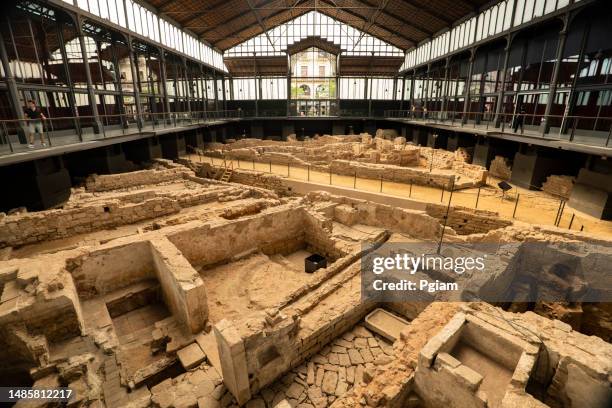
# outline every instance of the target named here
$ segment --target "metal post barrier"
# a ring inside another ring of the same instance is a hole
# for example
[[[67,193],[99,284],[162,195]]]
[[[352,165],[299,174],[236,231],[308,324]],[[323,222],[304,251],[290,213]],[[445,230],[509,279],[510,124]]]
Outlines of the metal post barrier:
[[[556,214],[553,225],[557,226],[557,221],[559,217],[563,203],[563,200],[560,200],[560,201]]]
[[[355,170],[354,177],[354,189],[356,189],[356,172]]]
[[[557,221],[555,225],[558,226],[559,226],[561,221],[565,206],[565,199],[564,201],[563,199],[562,204]]]
[[[453,176],[452,181],[452,183],[450,193],[449,201],[447,206],[446,213],[444,218],[444,222],[437,250],[437,254],[440,254],[442,244],[444,235],[448,220],[450,209],[452,198],[453,193],[454,189],[455,179]]]
[[[252,163],[253,170],[255,170],[255,162],[253,158]]]
[[[330,167],[329,172],[329,183],[331,186],[332,182],[332,172]]]
[[[380,179],[380,191],[382,194],[383,188],[383,179],[381,174]]]
[[[269,164],[269,172],[272,173],[272,164],[270,159]]]
[[[290,177],[290,164],[288,161],[287,166],[287,177]]]
[[[481,185],[480,187],[479,185],[476,199],[475,208],[476,210],[478,205],[481,189]]]
[[[518,204],[520,196],[521,195],[517,193],[517,195],[514,208],[512,216],[512,218],[515,218],[515,216],[517,209]]]
[[[310,181],[310,163],[307,168],[307,181]]]
[[[443,200],[445,189],[444,184],[442,187],[441,198],[441,202],[443,202]]]
[[[575,217],[575,213],[573,213],[569,224],[568,228],[570,231]]]
[[[584,229],[584,225],[581,225],[580,231],[581,233]]]
[[[409,197],[411,197],[412,193],[413,182],[411,179],[409,187]]]

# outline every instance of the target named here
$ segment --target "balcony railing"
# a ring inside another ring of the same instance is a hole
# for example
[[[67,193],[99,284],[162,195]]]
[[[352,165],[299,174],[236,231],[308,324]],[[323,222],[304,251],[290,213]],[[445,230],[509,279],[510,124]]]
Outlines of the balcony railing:
[[[57,146],[103,139],[144,132],[154,132],[160,130],[202,124],[210,124],[221,120],[242,118],[244,113],[240,110],[223,110],[221,111],[202,111],[159,113],[99,115],[97,119],[93,116],[63,117],[48,118],[43,120],[17,119],[0,121],[0,155],[22,152],[28,150],[29,135],[34,135],[35,148],[41,144],[41,136],[46,146]],[[42,134],[34,133],[42,129]]]
[[[391,110],[384,112],[385,118],[404,119],[410,121],[446,125],[456,127],[477,129],[482,131],[521,134],[527,136],[566,141],[602,147],[610,147],[610,140],[612,136],[612,117],[569,116],[519,113],[468,112],[456,111]]]

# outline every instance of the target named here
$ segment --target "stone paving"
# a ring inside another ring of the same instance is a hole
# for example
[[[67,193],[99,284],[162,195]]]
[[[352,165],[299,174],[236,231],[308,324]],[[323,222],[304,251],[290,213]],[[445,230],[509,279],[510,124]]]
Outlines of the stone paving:
[[[352,329],[336,339],[300,366],[290,371],[270,386],[264,389],[246,404],[246,408],[269,408],[276,407],[279,402],[286,399],[293,408],[322,408],[330,406],[336,398],[340,397],[366,376],[371,375],[375,365],[387,364],[391,361],[393,353],[393,346],[381,337],[373,333],[361,325],[357,325]]]

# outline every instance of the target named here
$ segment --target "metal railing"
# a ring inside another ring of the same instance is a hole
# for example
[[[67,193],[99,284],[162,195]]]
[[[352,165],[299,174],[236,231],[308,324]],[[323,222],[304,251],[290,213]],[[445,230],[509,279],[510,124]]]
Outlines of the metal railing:
[[[608,147],[612,136],[612,117],[571,116],[518,113],[473,112],[453,111],[396,110],[395,110],[388,110],[383,113],[385,118],[405,119],[412,121],[449,125],[453,126],[508,133],[524,134],[528,136],[536,136],[569,141],[597,146]]]
[[[168,112],[160,113],[123,114],[69,117],[53,117],[42,120],[20,119],[0,120],[0,155],[26,151],[32,135],[36,146],[41,139],[47,146],[56,146],[115,137],[124,135],[157,130],[167,128],[174,128],[193,125],[204,124],[226,119],[242,118],[244,113],[240,110],[222,110],[216,111]]]

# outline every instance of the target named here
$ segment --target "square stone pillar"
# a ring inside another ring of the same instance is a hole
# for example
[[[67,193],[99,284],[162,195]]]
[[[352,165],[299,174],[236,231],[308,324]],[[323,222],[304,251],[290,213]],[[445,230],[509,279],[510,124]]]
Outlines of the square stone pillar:
[[[223,381],[225,385],[241,406],[251,399],[251,396],[246,357],[244,342],[237,330],[230,321],[224,319],[214,326],[214,331],[217,343],[221,365]]]

